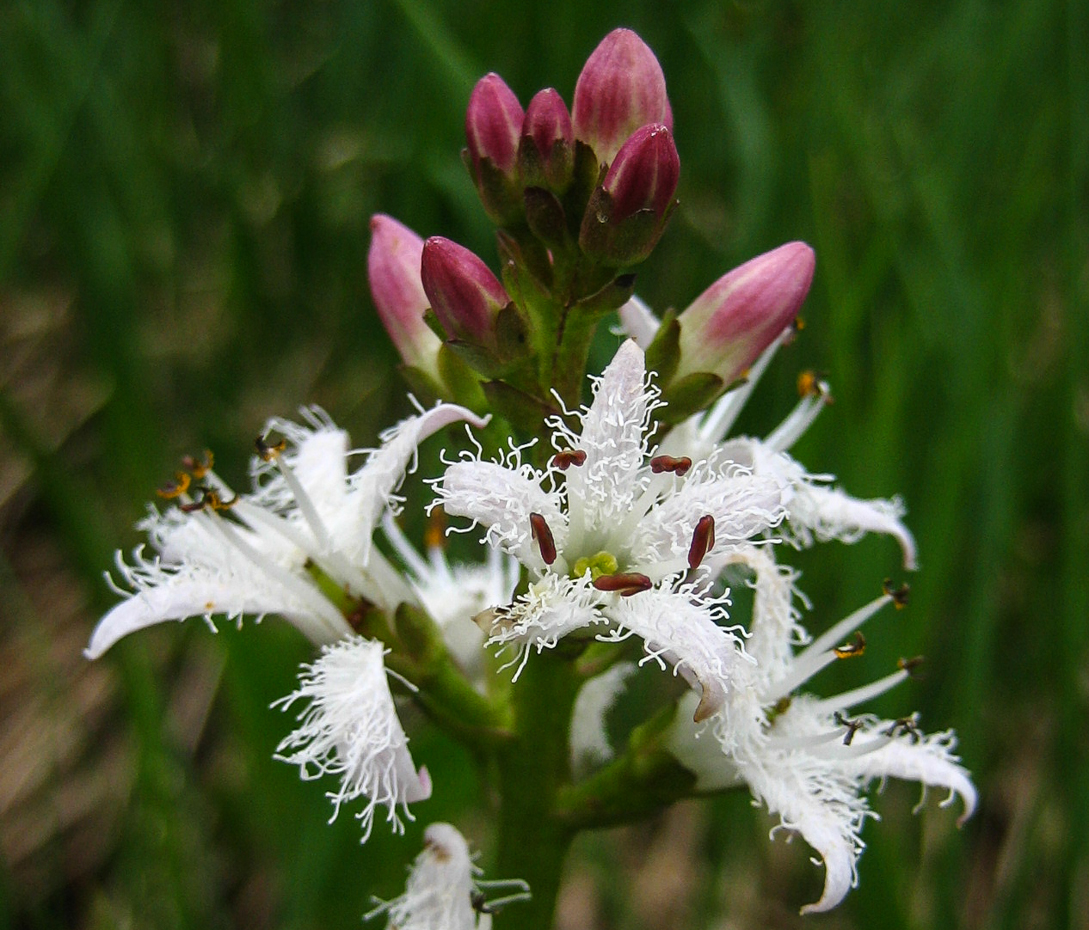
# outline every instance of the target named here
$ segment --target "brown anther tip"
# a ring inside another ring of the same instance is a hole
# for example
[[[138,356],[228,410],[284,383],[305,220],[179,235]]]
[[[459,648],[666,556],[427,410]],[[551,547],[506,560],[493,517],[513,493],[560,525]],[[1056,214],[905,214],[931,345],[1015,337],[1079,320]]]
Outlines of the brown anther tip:
[[[180,471],[175,474],[175,480],[167,483],[156,490],[157,495],[161,498],[169,500],[175,499],[179,497],[187,491],[190,485],[190,476],[185,472]]]
[[[601,591],[618,593],[625,598],[652,588],[653,583],[649,577],[640,573],[628,572],[608,575],[602,575],[592,582],[592,586]]]
[[[802,332],[806,326],[805,319],[799,316],[794,318],[791,324],[791,327],[795,333]]]
[[[683,476],[688,472],[692,465],[692,461],[688,456],[676,457],[665,455],[660,455],[651,458],[650,463],[651,469],[654,474],[660,474],[664,472],[670,472],[675,474],[679,477]]]
[[[891,598],[896,609],[899,610],[907,606],[909,600],[910,588],[907,583],[903,583],[897,587],[894,587],[892,580],[887,578],[883,583],[883,590],[886,596]]]
[[[864,653],[866,644],[865,638],[860,631],[856,631],[853,641],[842,645],[833,649],[834,654],[840,659],[859,656]]]
[[[238,501],[238,496],[236,495],[229,500],[223,500],[215,490],[210,490],[205,493],[203,502],[214,511],[220,511],[232,508]]]
[[[905,672],[911,677],[915,677],[917,669],[924,663],[924,656],[921,655],[910,658],[900,658],[897,663],[897,668]]]
[[[261,459],[267,462],[272,460],[279,456],[286,448],[286,440],[281,440],[274,444],[268,443],[264,436],[258,436],[255,441],[255,445],[257,453]]]
[[[587,456],[586,452],[582,450],[565,450],[557,453],[551,460],[551,464],[560,470],[565,471],[572,466],[581,466],[585,463]]]
[[[188,455],[184,456],[182,460],[183,467],[192,473],[193,478],[199,480],[203,478],[212,470],[214,461],[214,456],[211,450],[205,449],[202,459],[198,460],[194,456]]]
[[[698,568],[709,551],[715,546],[715,523],[713,515],[705,515],[699,519],[694,530],[692,540],[688,554],[688,565],[691,570]]]
[[[837,710],[834,716],[834,722],[838,725],[846,728],[846,732],[843,739],[843,745],[848,746],[852,744],[855,734],[863,727],[863,722],[858,719],[850,719]]]
[[[557,551],[552,533],[543,515],[536,513],[530,513],[530,521],[532,538],[537,544],[542,558],[547,565],[551,565],[556,561]]]

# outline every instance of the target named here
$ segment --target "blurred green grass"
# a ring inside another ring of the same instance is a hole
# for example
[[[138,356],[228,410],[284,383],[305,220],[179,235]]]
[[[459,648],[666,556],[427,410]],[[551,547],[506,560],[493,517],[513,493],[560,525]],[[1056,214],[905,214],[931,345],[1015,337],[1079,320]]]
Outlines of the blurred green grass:
[[[351,816],[329,826],[321,791],[269,757],[287,722],[267,704],[287,691],[307,647],[273,622],[210,638],[198,623],[155,631],[89,668],[78,652],[110,594],[100,579],[116,546],[132,547],[144,501],[183,452],[214,447],[223,473],[241,480],[250,437],[267,416],[317,401],[363,444],[406,409],[391,350],[374,318],[364,278],[369,216],[379,210],[494,257],[487,224],[458,157],[467,92],[484,71],[498,70],[524,101],[548,84],[569,98],[582,61],[609,28],[631,25],[655,48],[668,78],[682,163],[681,206],[659,250],[639,271],[639,291],[653,306],[684,305],[727,268],[791,238],[815,246],[819,263],[802,338],[777,361],[742,425],[762,432],[787,411],[799,368],[827,371],[837,400],[799,446],[799,458],[862,497],[903,493],[922,554],[911,607],[874,632],[862,676],[874,677],[901,655],[926,654],[927,676],[884,700],[888,714],[918,708],[928,730],[955,726],[982,793],[982,809],[960,834],[934,805],[912,819],[913,789],[892,785],[875,804],[885,821],[867,825],[860,887],[831,918],[797,918],[821,882],[802,844],[767,843],[768,818],[734,795],[623,835],[692,870],[671,910],[628,899],[622,881],[665,881],[607,837],[586,837],[576,852],[603,887],[573,895],[566,914],[595,914],[596,927],[679,926],[1089,927],[1089,580],[1089,10],[1083,0],[1039,2],[607,3],[416,0],[155,3],[151,0],[12,0],[0,7],[0,492],[3,730],[1,927],[354,927],[371,894],[394,895],[419,836],[397,841],[379,830],[363,849]],[[818,628],[868,599],[896,561],[888,540],[866,540],[852,550],[828,545],[798,557]],[[480,789],[453,747],[424,732],[413,746],[444,788],[421,815],[454,818],[481,838]]]

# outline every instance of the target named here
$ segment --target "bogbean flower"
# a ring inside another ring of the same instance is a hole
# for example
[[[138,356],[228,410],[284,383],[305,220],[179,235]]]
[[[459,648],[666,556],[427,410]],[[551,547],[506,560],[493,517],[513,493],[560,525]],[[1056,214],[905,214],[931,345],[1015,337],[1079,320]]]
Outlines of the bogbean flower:
[[[725,744],[718,728],[707,734],[689,720],[686,712],[697,703],[691,695],[683,698],[669,745],[677,759],[698,776],[697,790],[711,791],[744,785],[781,820],[776,828],[797,831],[820,855],[826,870],[824,891],[818,901],[802,909],[803,913],[826,911],[836,906],[857,882],[856,862],[864,846],[859,831],[871,812],[863,792],[872,781],[891,777],[914,780],[927,787],[948,789],[947,805],[959,795],[965,804],[958,825],[973,814],[977,792],[954,752],[956,741],[951,731],[922,735],[915,716],[886,721],[867,714],[849,717],[851,710],[897,686],[909,676],[914,661],[901,661],[897,670],[865,686],[823,699],[795,692],[830,663],[861,653],[865,642],[858,629],[890,602],[902,607],[906,590],[890,591],[840,621],[812,642],[797,648],[806,635],[798,626],[793,572],[777,567],[764,549],[738,557],[756,570],[753,620],[747,647],[758,662],[742,671],[750,676],[749,687],[734,689],[749,698],[745,708],[732,707],[728,720],[733,732]]]
[[[483,881],[479,879],[480,870],[473,862],[467,842],[456,828],[446,823],[433,823],[424,832],[424,849],[417,857],[411,869],[404,894],[390,902],[382,902],[365,916],[366,920],[387,913],[389,930],[489,930],[492,924],[490,912],[505,903],[529,898],[529,890],[524,882],[517,880]],[[485,888],[507,888],[513,892],[499,900],[485,901]]]
[[[715,455],[750,470],[755,475],[769,477],[782,483],[787,489],[783,500],[787,520],[780,530],[793,544],[807,548],[815,541],[837,540],[851,544],[870,531],[892,535],[900,543],[905,569],[916,569],[916,549],[913,537],[901,520],[905,510],[900,499],[860,500],[833,486],[834,476],[810,473],[787,452],[805,432],[831,399],[829,385],[807,372],[799,380],[800,402],[779,427],[763,439],[748,437],[725,438],[778,348],[794,333],[790,326],[778,334],[769,335],[770,342],[746,374],[745,382],[723,396],[707,411],[687,419],[670,432],[662,444],[662,451],[674,456],[686,455],[694,459]],[[659,322],[644,304],[633,299],[621,311],[621,326],[641,345],[650,345]]]
[[[492,613],[489,645],[514,648],[515,679],[534,650],[540,652],[572,634],[616,641],[634,634],[643,640],[647,659],[671,665],[702,695],[698,715],[702,718],[721,708],[736,667],[748,661],[736,635],[718,624],[725,616],[726,597],[711,593],[699,566],[777,525],[783,516],[781,481],[753,475],[748,468],[721,462],[717,457],[701,460],[657,455],[649,440],[658,393],[648,382],[643,351],[631,341],[624,343],[595,386],[591,406],[566,416],[579,424],[575,430],[560,416],[550,422],[555,455],[541,471],[520,460],[524,449],[513,448],[500,462],[486,462],[468,452],[449,466],[435,490],[448,515],[466,517],[485,529],[485,541],[508,552],[529,569],[533,580],[527,592]]]
[[[116,588],[126,598],[108,612],[95,629],[85,655],[95,659],[128,633],[162,622],[202,615],[212,627],[215,614],[237,619],[278,613],[324,650],[320,659],[303,670],[299,688],[284,704],[307,699],[298,729],[280,744],[278,756],[299,766],[304,778],[332,771],[343,779],[339,791],[331,795],[337,805],[364,795],[370,802],[360,817],[368,834],[376,804],[387,804],[394,829],[401,825],[395,809],[431,794],[426,771],[416,773],[389,693],[381,645],[355,636],[341,607],[326,593],[336,591],[357,602],[368,602],[387,612],[416,595],[371,539],[380,517],[398,500],[395,493],[422,440],[451,422],[466,421],[481,427],[486,423],[461,406],[439,405],[395,425],[357,471],[349,472],[349,437],[316,408],[304,409],[302,424],[274,418],[267,425],[251,468],[255,487],[250,494],[236,494],[212,469],[209,455],[204,462],[186,461],[187,469],[159,493],[176,503],[162,514],[153,508],[142,524],[156,553],[149,556],[139,547],[128,564],[118,556],[118,572],[132,591]],[[274,444],[270,433],[284,437]]]

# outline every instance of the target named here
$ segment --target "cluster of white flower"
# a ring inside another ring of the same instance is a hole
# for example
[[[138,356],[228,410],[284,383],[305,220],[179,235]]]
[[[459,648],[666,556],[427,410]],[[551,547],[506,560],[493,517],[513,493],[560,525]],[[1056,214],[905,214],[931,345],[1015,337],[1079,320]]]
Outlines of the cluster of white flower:
[[[353,599],[389,611],[405,601],[430,611],[454,657],[477,688],[483,689],[484,650],[513,650],[514,678],[534,655],[571,636],[610,641],[639,637],[646,660],[672,667],[693,689],[683,701],[668,742],[677,759],[697,775],[700,792],[747,784],[752,794],[818,851],[826,868],[825,894],[807,910],[825,910],[840,902],[854,880],[862,823],[870,814],[863,791],[869,781],[894,776],[948,789],[963,798],[966,818],[975,805],[975,788],[953,754],[953,735],[921,736],[913,719],[889,721],[846,713],[908,677],[907,667],[865,687],[822,700],[796,692],[820,670],[858,647],[841,643],[899,594],[891,590],[812,640],[800,623],[795,573],[774,558],[784,542],[803,547],[816,539],[854,540],[867,531],[887,532],[900,541],[909,568],[916,555],[896,502],[856,500],[807,472],[786,452],[824,404],[818,388],[766,440],[722,438],[781,339],[758,360],[747,383],[652,445],[658,396],[636,338],[625,342],[595,386],[591,405],[551,420],[554,454],[542,470],[523,463],[519,448],[493,463],[466,451],[433,481],[437,506],[482,528],[488,555],[479,565],[450,567],[438,547],[421,558],[392,519],[396,490],[421,440],[454,421],[486,425],[466,409],[443,404],[399,424],[352,474],[347,436],[318,411],[305,411],[305,425],[272,420],[265,430],[285,437],[277,447],[264,440],[253,467],[255,492],[236,496],[205,463],[195,464],[164,492],[176,502],[164,515],[153,511],[143,525],[158,554],[118,564],[133,592],[102,619],[86,652],[96,658],[125,634],[155,623],[197,615],[282,615],[323,648],[283,707],[304,701],[297,729],[278,746],[277,757],[299,766],[304,779],[334,773],[341,786],[329,795],[337,806],[364,797],[364,839],[380,804],[397,830],[409,803],[430,797],[431,779],[413,764],[388,684],[382,643],[357,635],[327,589],[330,582]],[[610,755],[600,717],[619,693],[630,667],[616,666],[588,684],[572,727],[572,753],[581,771]],[[753,616],[748,626],[724,626],[730,601],[721,576],[739,565],[754,588]],[[371,539],[384,514],[384,534],[408,573],[401,572]],[[633,305],[622,317],[636,337],[649,326],[645,310]],[[443,860],[433,842],[422,872]],[[521,563],[529,585],[514,597]],[[466,916],[440,926],[474,926]]]

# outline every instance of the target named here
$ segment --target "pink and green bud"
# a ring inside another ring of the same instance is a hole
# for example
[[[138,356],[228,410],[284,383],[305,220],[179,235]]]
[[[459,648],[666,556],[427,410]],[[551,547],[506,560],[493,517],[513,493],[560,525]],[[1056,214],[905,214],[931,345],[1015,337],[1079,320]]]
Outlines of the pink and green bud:
[[[624,143],[636,130],[650,123],[660,123],[672,130],[672,114],[666,90],[664,74],[653,52],[636,33],[627,29],[616,29],[604,38],[586,62],[576,84],[572,114],[575,137],[591,146],[600,163],[610,164]]]
[[[714,373],[727,386],[741,378],[757,358],[783,331],[797,315],[809,290],[815,267],[815,254],[810,246],[802,242],[790,242],[753,259],[724,275],[699,296],[677,319],[680,329],[677,380],[696,373]]]
[[[380,318],[394,345],[407,366],[418,369],[439,382],[437,362],[441,342],[425,322],[424,315],[430,304],[421,281],[421,257],[424,245],[423,240],[409,228],[387,215],[375,214],[370,221],[372,236],[368,256],[368,277],[371,293]]]
[[[496,73],[489,73],[478,81],[471,94],[466,114],[467,164],[484,206],[490,218],[499,223],[507,222],[517,213],[519,204],[517,157],[524,116],[524,112],[515,94]]]
[[[562,191],[570,181],[573,164],[573,149],[574,137],[571,118],[563,99],[555,89],[549,88],[540,91],[533,97],[526,111],[522,127],[518,157],[523,183],[527,186],[543,186],[555,191]]]
[[[580,247],[591,257],[615,266],[631,265],[647,257],[659,240],[675,204],[674,197],[679,179],[680,167],[679,158],[670,130],[663,124],[650,124],[639,129],[624,143],[609,168],[602,183],[593,194],[584,215],[580,231]]]
[[[510,298],[500,282],[482,260],[469,250],[444,237],[431,237],[423,245],[421,263],[422,285],[434,314],[450,339],[491,349],[496,345],[496,325],[500,312],[510,304]]]

